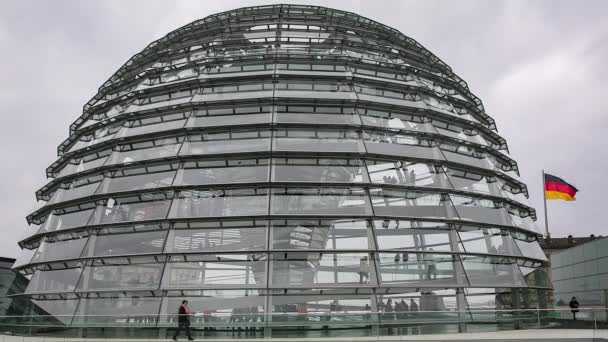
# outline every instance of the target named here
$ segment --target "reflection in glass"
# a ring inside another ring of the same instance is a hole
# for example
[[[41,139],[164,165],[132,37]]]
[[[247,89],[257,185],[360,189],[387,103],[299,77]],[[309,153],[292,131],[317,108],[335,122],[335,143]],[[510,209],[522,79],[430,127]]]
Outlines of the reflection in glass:
[[[328,250],[343,249],[369,249],[373,248],[373,240],[370,235],[371,233],[367,220],[274,220],[271,222],[272,236],[272,249],[321,249]]]
[[[174,185],[198,185],[221,184],[244,183],[257,183],[268,182],[269,169],[269,165],[268,159],[256,159],[234,160],[229,160],[203,161],[188,161],[184,163],[184,168],[179,170],[175,180]]]
[[[516,249],[514,249],[513,241],[506,231],[495,228],[488,228],[463,226],[458,233],[464,245],[466,252],[471,253],[493,254],[510,255],[520,255]]]
[[[224,286],[260,286],[266,284],[266,260],[263,255],[245,254],[205,254],[207,255],[176,256],[172,257],[171,261],[167,263],[163,278],[162,287],[166,289],[195,289],[203,287]]]
[[[25,292],[29,294],[34,293],[66,292],[74,291],[78,282],[82,270],[81,266],[77,268],[71,268],[56,270],[37,270],[34,274]]]
[[[105,150],[87,155],[81,158],[72,159],[67,163],[63,165],[59,168],[53,169],[53,175],[56,177],[63,177],[75,173],[91,170],[95,168],[99,167],[105,164],[108,157],[112,152],[112,150]]]
[[[364,189],[356,188],[273,188],[271,193],[272,195],[271,204],[271,214],[281,214],[324,215],[371,215],[371,210],[367,194]]]
[[[376,160],[366,160],[370,179],[372,183],[387,184],[394,184],[421,187],[428,187],[446,189],[452,189],[443,171],[440,167],[430,164],[402,161]]]
[[[407,191],[383,188],[372,188],[370,194],[375,214],[379,216],[393,216],[416,217],[441,218],[457,218],[456,214],[446,194],[436,193],[412,191]]]
[[[284,322],[296,320],[302,321],[321,322],[332,322],[343,326],[347,322],[359,323],[362,321],[377,321],[372,311],[371,290],[363,288],[353,289],[329,289],[320,290],[294,289],[277,290],[272,293],[272,320],[278,322]],[[298,316],[298,312],[306,312],[306,317]]]
[[[265,152],[270,150],[270,131],[262,129],[258,130],[238,130],[230,131],[210,132],[199,135],[190,135],[179,153],[180,156],[193,155],[202,155],[217,154],[234,153],[257,152]]]
[[[272,181],[277,182],[302,182],[325,183],[358,183],[369,182],[366,172],[365,166],[361,160],[327,159],[278,158],[274,158],[273,162]]]
[[[461,260],[469,282],[471,286],[486,287],[525,287],[526,284],[518,267],[511,259],[487,256],[487,257],[464,255]]]
[[[167,232],[165,231],[144,231],[144,232],[120,234],[102,235],[91,235],[87,244],[82,253],[82,257],[94,257],[125,255],[148,254],[156,254],[161,253]]]
[[[418,250],[427,251],[432,250],[450,252],[450,251],[459,252],[463,251],[462,246],[456,234],[450,232],[448,224],[440,223],[400,220],[374,220],[375,233],[379,250]],[[407,261],[409,257],[407,253],[395,253],[395,262]],[[435,227],[441,229],[434,229]]]
[[[181,191],[175,199],[172,206],[169,216],[178,218],[193,217],[219,217],[236,216],[259,215],[267,215],[268,211],[268,193],[267,189],[248,188],[242,189],[210,190],[197,190]]]
[[[182,138],[169,138],[165,139],[155,140],[129,144],[121,146],[119,150],[114,151],[108,160],[107,165],[132,163],[132,162],[172,157],[176,156],[182,143]]]
[[[87,224],[94,210],[95,209],[91,208],[89,209],[67,212],[63,212],[56,210],[52,212],[41,227],[40,232],[49,232],[71,228],[88,225]],[[94,206],[94,202],[89,205]]]
[[[171,171],[150,173],[146,173],[146,169],[134,170],[130,170],[126,170],[116,171],[106,177],[97,191],[97,194],[113,193],[127,191],[161,188],[171,186],[176,171]],[[132,171],[132,173],[128,173],[128,171]]]
[[[303,129],[281,129],[274,132],[272,151],[290,151],[295,152],[299,151],[306,152],[306,151],[313,152],[321,151],[328,152],[348,152],[361,153],[365,151],[363,144],[359,137],[359,133],[353,130]]]
[[[118,292],[114,293],[104,293],[99,297],[95,297],[92,293],[89,298],[82,298],[74,318],[74,324],[85,324],[88,326],[116,326],[125,326],[152,327],[156,326],[161,299],[161,297],[151,297],[149,292],[140,293],[136,292]]]
[[[61,241],[55,241],[48,239],[42,242],[36,253],[31,261],[33,263],[52,261],[59,260],[77,258],[79,257],[89,237],[82,237],[84,238],[79,238]]]
[[[385,284],[411,286],[446,286],[464,284],[465,282],[464,274],[458,271],[459,262],[454,256],[447,254],[419,253],[410,253],[404,254],[406,257],[396,261],[394,253],[379,253],[378,262],[378,270],[381,283]],[[435,250],[432,248],[428,248],[429,253]]]
[[[124,258],[104,259],[94,260],[92,265],[87,265],[78,284],[78,290],[119,290],[154,289],[158,288],[163,267],[163,264],[158,262],[155,258],[143,258]]]
[[[259,250],[266,248],[266,226],[257,227],[245,226],[241,227],[235,226],[229,226],[224,228],[188,229],[177,229],[170,232],[169,239],[165,248],[165,252],[171,253],[210,252],[237,251]]]
[[[102,176],[101,175],[83,179],[79,179],[67,184],[63,185],[54,192],[47,205],[54,204],[61,202],[69,201],[74,199],[86,197],[93,195],[95,191],[99,186]]]
[[[98,207],[91,221],[99,224],[149,220],[160,219],[166,218],[173,195],[172,191],[167,193],[149,193],[127,197],[109,198],[103,206]]]
[[[367,253],[318,253],[290,252],[288,253],[273,253],[271,260],[272,284],[280,286],[301,286],[343,284],[370,284],[375,283],[375,278],[374,265]]]
[[[190,309],[196,313],[191,320],[192,326],[202,326],[219,323],[255,325],[255,323],[263,324],[264,320],[265,304],[265,297],[255,289],[239,290],[208,290],[188,291],[196,295],[183,296],[177,291],[168,291],[168,297],[164,298],[161,314],[165,323],[173,326],[177,324],[175,313],[181,304],[183,300],[187,300]]]
[[[461,220],[500,225],[507,226],[512,226],[513,222],[508,211],[504,208],[503,203],[489,199],[452,194],[450,197]]]

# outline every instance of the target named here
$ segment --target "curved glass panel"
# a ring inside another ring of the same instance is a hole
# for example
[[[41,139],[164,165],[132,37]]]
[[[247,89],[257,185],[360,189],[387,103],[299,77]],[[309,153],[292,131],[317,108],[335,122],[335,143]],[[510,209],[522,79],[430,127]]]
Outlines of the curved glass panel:
[[[459,263],[455,256],[447,254],[417,253],[411,253],[403,254],[407,257],[396,264],[394,253],[378,253],[378,271],[381,284],[394,286],[421,287],[431,286],[438,287],[461,285],[466,285],[466,279]]]
[[[40,229],[40,233],[49,232],[83,226],[87,225],[89,218],[93,215],[94,207],[89,209],[81,210],[69,212],[65,212],[55,211],[50,214]],[[93,206],[95,204],[90,204]]]
[[[441,168],[432,164],[411,162],[394,160],[366,160],[369,176],[372,183],[385,184],[402,185],[420,187],[426,187],[448,189],[452,188],[448,181],[446,176]]]
[[[176,171],[166,171],[168,172],[144,173],[137,174],[130,176],[122,172],[115,172],[110,176],[105,178],[101,185],[97,190],[96,194],[114,193],[128,191],[169,187],[172,183],[176,173]]]
[[[189,136],[179,153],[180,156],[222,154],[233,153],[265,152],[270,150],[270,131],[266,130],[243,130],[241,131],[230,131],[205,133],[201,135]]]
[[[268,190],[256,188],[245,188],[243,189],[209,190],[201,190],[181,191],[174,200],[169,214],[169,218],[210,217],[244,216],[251,215],[268,215]]]
[[[87,197],[93,195],[100,184],[102,176],[98,176],[87,179],[73,182],[66,186],[65,188],[61,187],[55,191],[50,199],[46,205],[49,205],[72,200],[79,198]]]
[[[221,228],[191,229],[177,229],[171,231],[165,249],[165,253],[182,253],[205,252],[221,252],[238,251],[261,250],[266,249],[267,233],[267,228],[264,226],[260,227],[242,226],[244,227],[232,226]]]
[[[374,229],[379,250],[406,250],[454,252],[462,252],[464,250],[456,232],[450,231],[450,227],[444,223],[440,223],[384,219],[386,220],[374,220]],[[410,257],[405,253],[396,253],[394,259],[396,263],[403,261],[407,261]]]
[[[457,195],[452,194],[450,197],[458,214],[463,221],[469,221],[499,225],[512,226],[513,222],[509,213],[504,207],[503,203],[487,199]]]
[[[445,218],[449,219],[458,218],[455,211],[446,195],[438,193],[409,191],[381,188],[371,188],[370,193],[374,213],[379,216],[417,217],[436,218]]]
[[[81,266],[77,268],[71,268],[55,270],[37,270],[34,274],[26,289],[25,293],[29,294],[36,293],[68,292],[74,291],[78,282],[79,281],[82,270]]]
[[[371,215],[372,212],[366,190],[359,188],[273,188],[271,191],[271,214],[284,215]]]
[[[271,113],[261,113],[257,114],[225,115],[195,116],[190,117],[185,127],[211,127],[232,126],[264,124],[270,124],[272,117]]]
[[[360,160],[328,159],[280,158],[273,159],[272,178],[272,182],[300,182],[323,183],[369,183],[364,163]]]
[[[104,257],[122,255],[153,254],[157,254],[162,252],[163,247],[167,233],[166,231],[149,231],[147,232],[129,233],[106,235],[91,235],[87,244],[82,253],[82,257]]]
[[[463,226],[458,233],[464,245],[466,252],[471,253],[510,255],[519,256],[521,255],[515,246],[511,237],[506,231],[500,229],[494,228],[471,227]]]
[[[196,327],[222,323],[227,324],[231,324],[243,322],[247,322],[249,326],[254,326],[258,323],[263,324],[264,320],[265,304],[266,297],[259,290],[253,289],[245,289],[243,290],[208,290],[188,291],[188,296],[182,296],[180,292],[176,291],[169,291],[168,297],[164,299],[161,311],[162,323],[172,326],[177,325],[177,320],[174,314],[178,309],[184,300],[188,300],[188,306],[196,313],[191,319],[191,324]]]
[[[110,293],[104,294],[100,297],[83,298],[80,302],[78,309],[75,315],[73,324],[78,325],[84,325],[93,327],[98,326],[103,327],[107,326],[148,327],[152,327],[156,326],[161,299],[160,297],[149,297],[150,293],[126,293]]]
[[[182,144],[181,138],[169,138],[155,141],[147,141],[134,143],[122,146],[120,150],[114,151],[105,164],[106,165],[121,164],[125,164],[140,161],[165,158],[176,156]]]
[[[91,219],[91,224],[101,224],[125,222],[161,219],[166,218],[173,196],[173,192],[168,193],[144,194],[127,197],[109,198],[104,205],[98,207]]]
[[[259,183],[268,182],[269,174],[269,163],[267,159],[249,159],[245,160],[230,160],[208,161],[189,161],[184,163],[184,168],[179,170],[173,185],[200,185],[246,183]]]
[[[263,255],[233,254],[216,255],[210,254],[205,255],[181,256],[174,256],[167,264],[163,277],[162,288],[167,289],[197,289],[203,287],[209,288],[227,286],[233,286],[240,287],[249,286],[253,287],[265,285],[266,281],[266,268],[267,260]]]
[[[40,246],[36,252],[30,263],[35,263],[77,258],[79,257],[89,237],[80,238],[61,241],[45,240]]]
[[[471,286],[484,287],[525,287],[526,285],[521,272],[516,264],[511,261],[504,258],[471,256],[463,256],[462,261],[468,280]]]
[[[348,130],[334,130],[294,129],[280,129],[275,131],[273,139],[272,151],[311,152],[318,152],[316,151],[330,152],[361,153],[365,151],[363,143],[359,138],[359,132]]]
[[[275,220],[271,222],[271,247],[276,250],[289,249],[305,250],[310,249],[332,250],[373,249],[373,241],[368,221],[364,220]]]
[[[271,285],[275,287],[292,286],[300,286],[307,287],[315,285],[322,285],[324,286],[346,284],[372,284],[376,283],[376,278],[373,263],[367,253],[320,253],[291,252],[287,253],[275,253],[271,254]]]
[[[158,289],[163,268],[164,263],[160,263],[153,258],[140,259],[132,258],[115,258],[111,259],[96,259],[84,269],[82,276],[78,284],[77,289],[90,291],[95,290],[149,290]]]

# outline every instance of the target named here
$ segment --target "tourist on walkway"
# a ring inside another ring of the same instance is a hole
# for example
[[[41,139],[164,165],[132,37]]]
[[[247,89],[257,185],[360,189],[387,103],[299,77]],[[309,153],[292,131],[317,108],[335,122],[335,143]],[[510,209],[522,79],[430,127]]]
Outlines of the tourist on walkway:
[[[571,301],[569,302],[569,306],[573,315],[573,320],[576,320],[576,314],[579,310],[578,311],[579,304],[576,298],[577,297],[572,297]]]
[[[193,313],[190,310],[188,306],[188,301],[184,300],[178,310],[178,327],[173,338],[174,341],[177,341],[177,337],[183,328],[186,332],[187,336],[190,341],[194,340],[191,335],[190,328],[190,320]]]

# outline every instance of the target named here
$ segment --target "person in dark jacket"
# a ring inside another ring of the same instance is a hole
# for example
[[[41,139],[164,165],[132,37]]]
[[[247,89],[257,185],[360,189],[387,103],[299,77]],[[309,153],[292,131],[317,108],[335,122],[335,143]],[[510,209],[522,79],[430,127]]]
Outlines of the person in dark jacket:
[[[192,314],[193,314],[190,310],[188,306],[188,300],[183,300],[181,305],[178,310],[178,327],[173,338],[174,341],[177,341],[177,337],[183,328],[186,332],[187,336],[190,341],[194,340],[191,335],[190,328],[190,319]]]
[[[569,306],[573,315],[573,320],[576,320],[576,313],[578,312],[579,304],[575,297],[572,297],[571,301],[569,302]]]

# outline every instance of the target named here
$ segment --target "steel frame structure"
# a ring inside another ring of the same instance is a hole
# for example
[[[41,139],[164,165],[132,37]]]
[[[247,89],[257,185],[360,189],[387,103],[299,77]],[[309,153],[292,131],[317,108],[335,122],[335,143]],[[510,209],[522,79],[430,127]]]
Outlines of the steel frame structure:
[[[256,312],[258,325],[267,327],[279,314],[298,312],[304,305],[309,313],[319,313],[318,324],[300,329],[333,329],[333,321],[322,318],[339,309],[354,314],[338,325],[365,333],[367,319],[408,324],[405,316],[365,313],[389,311],[387,301],[416,303],[420,311],[454,311],[457,323],[476,320],[469,310],[492,306],[496,308],[546,307],[549,288],[542,267],[546,260],[536,240],[540,233],[515,161],[482,104],[450,67],[414,40],[389,27],[352,13],[315,6],[276,5],[244,8],[213,15],[185,26],[150,44],[121,67],[84,107],[82,115],[70,126],[70,135],[58,148],[58,159],[46,170],[50,182],[35,193],[40,205],[26,218],[31,225],[20,243],[24,253],[14,267],[33,279],[23,295],[32,299],[33,305],[61,317],[66,326],[87,326],[80,317],[127,310],[134,315],[159,314],[167,320],[132,322],[132,326],[170,326],[175,305],[184,297],[228,323],[236,315]],[[120,323],[110,318],[101,323],[111,326]]]

